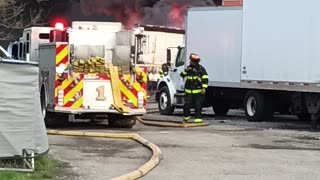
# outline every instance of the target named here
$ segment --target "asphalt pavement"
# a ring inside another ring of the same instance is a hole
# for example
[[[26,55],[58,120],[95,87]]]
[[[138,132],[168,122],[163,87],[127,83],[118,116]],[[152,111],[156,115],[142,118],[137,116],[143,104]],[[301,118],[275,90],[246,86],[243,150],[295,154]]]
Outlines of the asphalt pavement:
[[[70,129],[100,132],[113,132],[117,133],[126,132],[138,133],[142,136],[160,147],[162,152],[160,164],[142,179],[158,180],[165,179],[199,179],[240,180],[244,179],[267,180],[285,180],[289,179],[306,180],[320,179],[320,132],[311,132],[307,123],[298,121],[297,117],[287,116],[280,116],[267,122],[253,123],[247,122],[242,111],[231,111],[227,117],[215,117],[210,109],[205,109],[204,114],[204,119],[209,122],[211,126],[196,128],[184,129],[149,127],[138,123],[133,129],[111,129],[104,125],[74,124],[61,129],[66,130]],[[127,173],[142,165],[151,156],[150,151],[134,141],[126,140],[103,139],[97,140],[78,138],[50,136],[49,142],[54,155],[70,164],[70,171],[79,175],[74,179],[108,179],[112,177]],[[158,114],[150,114],[148,117],[181,119],[181,111],[177,111],[176,116],[164,117]]]

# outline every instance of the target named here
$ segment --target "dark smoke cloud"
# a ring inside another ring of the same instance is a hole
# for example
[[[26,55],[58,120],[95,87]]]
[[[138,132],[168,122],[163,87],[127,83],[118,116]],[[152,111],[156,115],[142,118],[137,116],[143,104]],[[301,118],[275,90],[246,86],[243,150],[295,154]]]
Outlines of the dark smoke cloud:
[[[138,23],[146,24],[161,25],[166,26],[184,28],[184,20],[185,12],[187,7],[210,6],[215,6],[214,0],[80,0],[82,10],[86,15],[103,14],[115,17],[116,20],[121,22],[129,28]]]
[[[140,4],[140,0],[80,0],[80,4],[81,8],[84,13],[85,14],[89,16],[92,15],[100,14],[104,14],[108,16],[113,16],[116,20],[121,22],[128,26],[132,26],[132,22],[135,22],[142,18],[141,15],[140,8],[141,8]]]

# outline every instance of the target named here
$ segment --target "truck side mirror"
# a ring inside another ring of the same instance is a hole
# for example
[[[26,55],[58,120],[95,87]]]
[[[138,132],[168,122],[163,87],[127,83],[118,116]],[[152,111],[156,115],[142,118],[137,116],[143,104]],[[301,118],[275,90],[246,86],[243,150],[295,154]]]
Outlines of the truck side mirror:
[[[171,49],[167,49],[167,64],[171,64]]]

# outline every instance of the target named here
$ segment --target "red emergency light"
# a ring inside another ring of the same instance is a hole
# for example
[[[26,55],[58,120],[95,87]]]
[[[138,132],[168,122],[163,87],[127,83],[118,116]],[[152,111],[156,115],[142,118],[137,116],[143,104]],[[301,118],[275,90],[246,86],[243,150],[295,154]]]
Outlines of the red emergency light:
[[[49,36],[50,42],[68,42],[68,34],[65,28],[64,29],[64,24],[61,22],[57,22],[55,23],[55,27],[54,29],[50,31],[50,38]]]
[[[55,25],[55,29],[61,30],[61,32],[64,28],[64,27],[63,23],[59,22],[58,21]]]

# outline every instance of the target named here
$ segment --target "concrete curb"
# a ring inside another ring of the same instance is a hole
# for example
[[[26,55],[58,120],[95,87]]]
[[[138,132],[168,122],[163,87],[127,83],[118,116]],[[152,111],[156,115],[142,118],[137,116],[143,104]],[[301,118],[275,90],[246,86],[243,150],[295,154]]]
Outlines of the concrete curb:
[[[152,155],[148,162],[141,166],[137,169],[127,174],[113,178],[112,180],[132,180],[137,179],[142,177],[148,173],[159,164],[161,151],[159,147],[145,139],[139,135],[134,133],[132,134],[127,134],[105,133],[89,132],[73,131],[65,131],[53,130],[49,130],[48,129],[47,134],[52,135],[74,136],[88,137],[105,138],[109,138],[128,139],[132,139],[142,144],[148,148],[152,151]]]
[[[206,122],[202,123],[185,123],[180,121],[168,120],[156,120],[152,119],[148,120],[149,119],[145,118],[136,117],[136,120],[143,124],[147,126],[165,127],[182,128],[191,128],[198,127],[209,126],[209,123]]]

